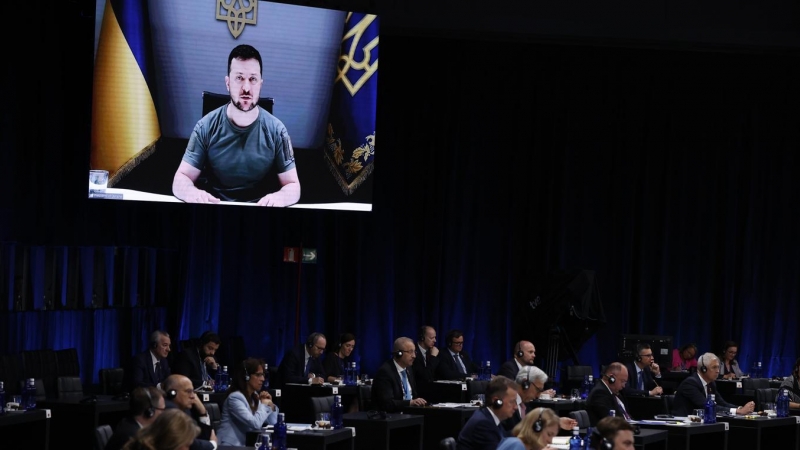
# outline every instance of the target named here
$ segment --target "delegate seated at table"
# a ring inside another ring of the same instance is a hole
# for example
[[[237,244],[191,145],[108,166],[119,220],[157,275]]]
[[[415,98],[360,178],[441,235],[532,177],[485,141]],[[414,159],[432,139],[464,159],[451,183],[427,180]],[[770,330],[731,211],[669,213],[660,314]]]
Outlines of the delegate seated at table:
[[[425,406],[428,402],[423,398],[419,397],[419,393],[411,367],[416,356],[415,344],[410,338],[401,337],[394,340],[392,359],[383,363],[377,371],[372,383],[372,399],[379,410],[390,412],[396,411],[406,406]]]
[[[738,362],[735,358],[738,352],[738,345],[733,341],[727,341],[723,347],[722,352],[719,356],[721,364],[720,379],[737,379],[742,377],[743,375]]]
[[[678,348],[672,350],[672,364],[671,371],[689,371],[697,368],[697,361],[695,357],[697,353],[697,348],[694,343],[690,343]]]
[[[718,413],[727,413],[741,415],[745,415],[753,412],[755,405],[752,401],[748,402],[743,406],[738,406],[728,403],[717,390],[715,381],[720,371],[720,363],[718,357],[713,353],[708,352],[702,355],[699,360],[697,372],[684,379],[677,388],[673,402],[672,415],[684,417],[691,414],[694,409],[703,409],[709,394],[715,394],[716,409]]]
[[[276,424],[279,412],[278,407],[272,402],[272,398],[268,391],[260,391],[266,374],[264,370],[264,361],[256,358],[248,358],[242,362],[241,369],[234,367],[232,383],[223,404],[218,436],[219,445],[244,446],[246,442],[246,435],[248,431],[261,428],[263,426]]]

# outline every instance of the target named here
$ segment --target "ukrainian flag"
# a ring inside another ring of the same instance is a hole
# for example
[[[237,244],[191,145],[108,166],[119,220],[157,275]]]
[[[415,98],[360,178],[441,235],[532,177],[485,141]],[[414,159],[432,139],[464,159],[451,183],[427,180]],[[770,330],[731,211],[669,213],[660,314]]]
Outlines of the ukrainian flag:
[[[373,170],[373,163],[375,151],[375,130],[376,122],[379,25],[378,17],[374,15],[349,12],[346,17],[340,55],[338,60],[324,151],[325,158],[331,172],[346,195],[351,195]]]
[[[161,134],[154,99],[154,83],[147,0],[107,0],[104,13],[95,61],[92,108],[92,129],[90,163],[92,169],[104,169],[109,171],[109,186],[112,186],[141,161],[154,151],[156,142]]]

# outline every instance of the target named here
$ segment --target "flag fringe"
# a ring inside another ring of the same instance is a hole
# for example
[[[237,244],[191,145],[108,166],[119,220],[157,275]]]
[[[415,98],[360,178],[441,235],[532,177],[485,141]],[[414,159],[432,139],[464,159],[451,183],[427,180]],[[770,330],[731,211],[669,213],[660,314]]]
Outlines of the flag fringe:
[[[335,162],[331,160],[328,152],[324,152],[326,162],[329,169],[343,191],[345,195],[351,195],[366,179],[372,172],[374,168],[373,161],[363,168],[353,181],[349,183],[343,178],[338,170]]]
[[[154,141],[139,152],[120,167],[110,178],[107,186],[112,187],[119,182],[136,167],[143,161],[149,157],[156,149],[156,145],[160,137]]]

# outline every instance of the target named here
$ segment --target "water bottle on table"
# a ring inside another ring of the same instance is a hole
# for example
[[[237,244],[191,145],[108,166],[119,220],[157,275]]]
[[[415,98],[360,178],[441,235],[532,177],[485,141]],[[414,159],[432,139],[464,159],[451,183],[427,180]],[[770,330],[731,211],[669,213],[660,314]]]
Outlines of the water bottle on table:
[[[579,426],[574,426],[572,430],[572,435],[569,440],[569,450],[583,450],[583,443],[580,437],[579,432]]]
[[[704,420],[706,424],[711,424],[716,423],[716,409],[715,394],[708,394],[706,402],[704,406]]]
[[[334,429],[339,429],[343,428],[343,408],[341,395],[334,395],[334,402],[331,408],[331,427]]]
[[[277,421],[274,428],[272,439],[272,450],[287,450],[287,442],[286,438],[287,434],[287,426],[285,421],[285,417],[284,413],[279,413]]]
[[[789,404],[790,398],[788,389],[783,388],[779,390],[778,396],[776,400],[776,413],[777,417],[789,417]]]

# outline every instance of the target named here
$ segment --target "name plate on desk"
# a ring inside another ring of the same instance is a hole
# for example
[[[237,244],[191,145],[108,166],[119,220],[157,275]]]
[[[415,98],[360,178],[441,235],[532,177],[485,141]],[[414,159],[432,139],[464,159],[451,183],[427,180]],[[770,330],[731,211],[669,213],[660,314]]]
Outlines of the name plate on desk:
[[[466,383],[462,383],[461,385],[462,391],[467,391],[467,385]]]
[[[108,199],[119,200],[123,200],[123,194],[119,193],[101,192],[89,192],[89,198]]]

